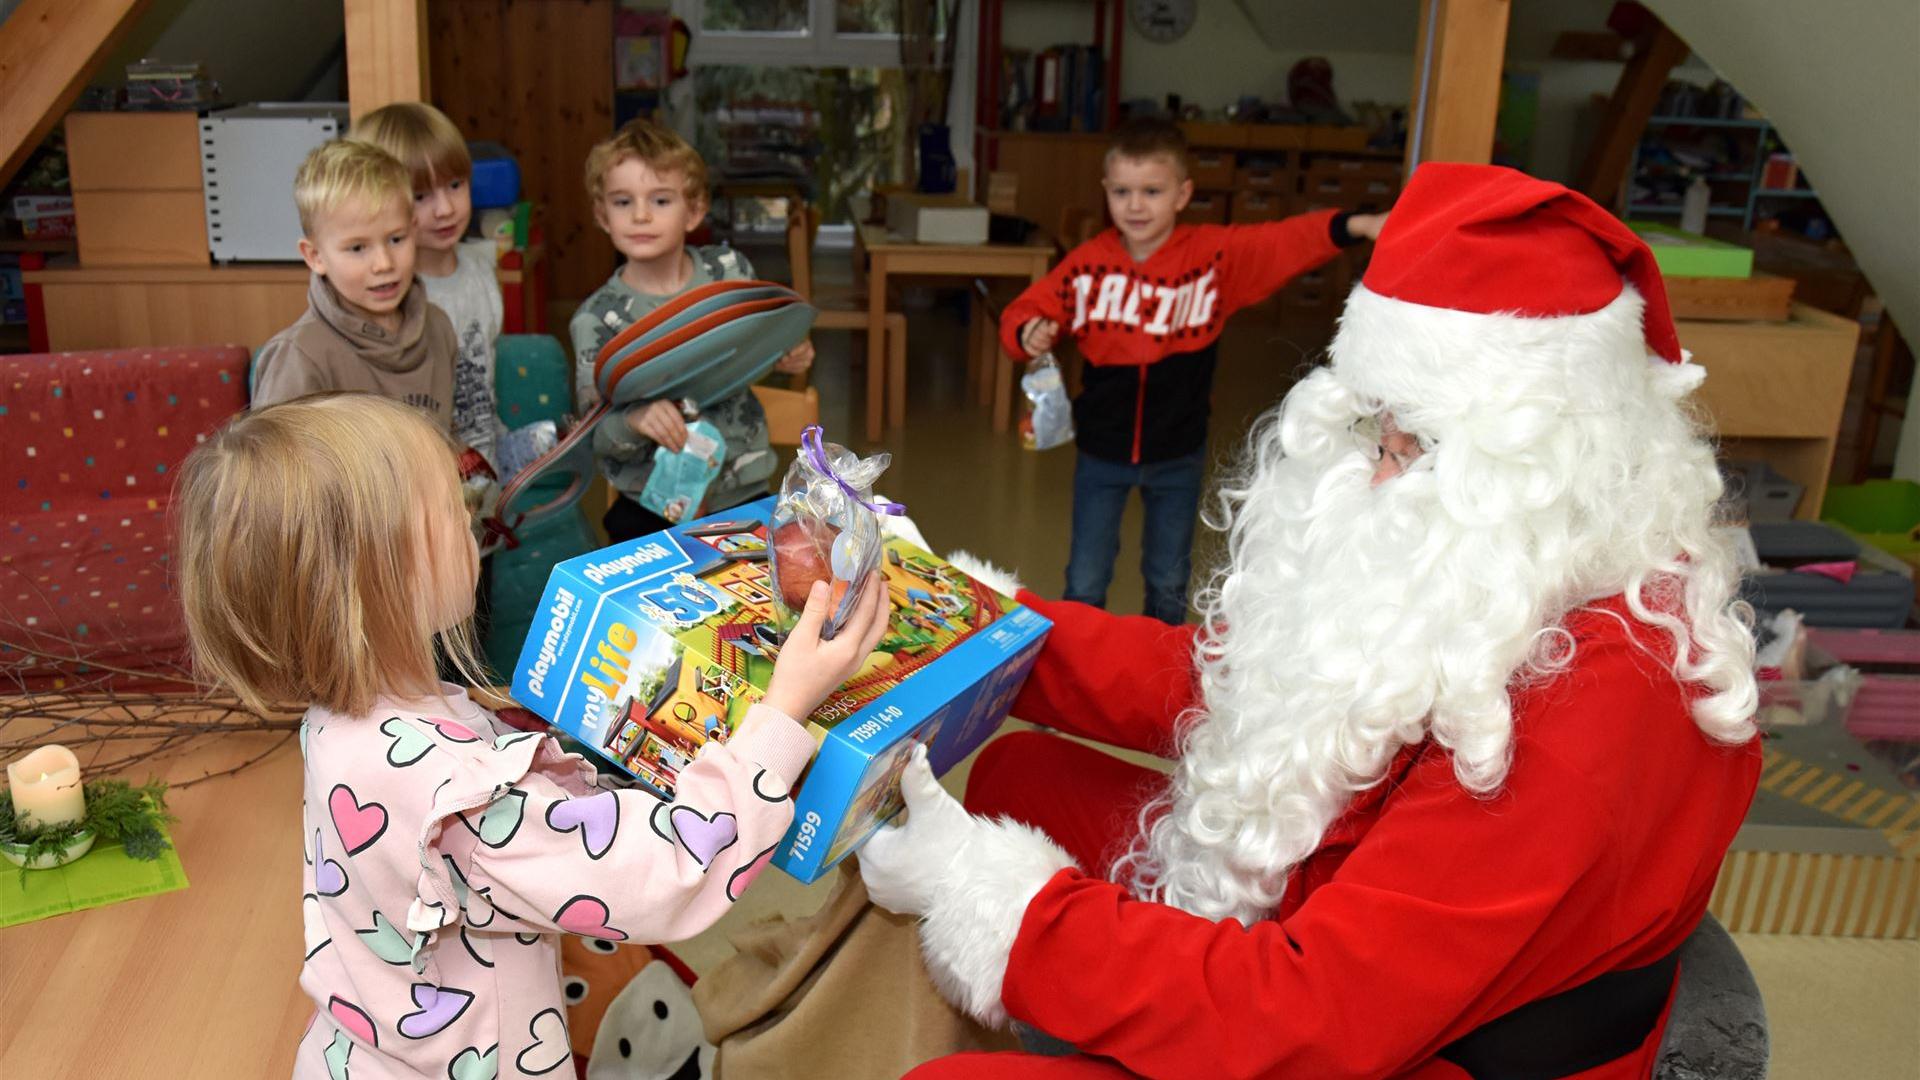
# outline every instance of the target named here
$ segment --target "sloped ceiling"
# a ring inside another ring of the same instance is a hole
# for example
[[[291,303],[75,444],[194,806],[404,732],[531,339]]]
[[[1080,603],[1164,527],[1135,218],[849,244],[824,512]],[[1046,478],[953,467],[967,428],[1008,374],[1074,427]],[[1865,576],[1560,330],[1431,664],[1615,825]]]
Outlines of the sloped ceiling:
[[[1920,341],[1920,4],[1910,0],[1847,0],[1843,3],[1784,0],[1645,0],[1692,48],[1761,109],[1781,132],[1867,277],[1910,342]],[[1897,475],[1920,480],[1920,418],[1915,412],[1911,401],[1896,466]]]

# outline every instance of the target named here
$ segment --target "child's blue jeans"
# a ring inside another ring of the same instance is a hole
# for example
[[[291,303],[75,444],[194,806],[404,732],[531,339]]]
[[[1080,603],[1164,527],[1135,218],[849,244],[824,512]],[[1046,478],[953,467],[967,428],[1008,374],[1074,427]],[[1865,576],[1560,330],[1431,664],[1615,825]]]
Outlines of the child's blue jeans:
[[[1119,526],[1131,489],[1140,488],[1145,511],[1141,568],[1145,584],[1144,614],[1176,626],[1187,619],[1187,588],[1191,567],[1191,546],[1205,472],[1205,449],[1179,458],[1137,466],[1112,462],[1080,452],[1074,479],[1072,530],[1065,599],[1104,607],[1119,547]]]

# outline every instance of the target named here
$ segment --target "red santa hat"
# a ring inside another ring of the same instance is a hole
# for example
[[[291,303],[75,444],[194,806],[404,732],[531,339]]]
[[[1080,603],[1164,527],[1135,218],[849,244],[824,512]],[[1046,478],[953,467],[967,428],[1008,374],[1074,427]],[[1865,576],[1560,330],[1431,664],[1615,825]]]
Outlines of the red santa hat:
[[[1594,362],[1609,354],[1684,363],[1662,279],[1650,249],[1626,225],[1582,194],[1504,167],[1430,162],[1417,168],[1389,217],[1362,282],[1349,299],[1335,347],[1336,367],[1360,388],[1387,398],[1392,388],[1484,378],[1488,359],[1513,361],[1578,347]],[[1695,368],[1682,382],[1698,381]]]

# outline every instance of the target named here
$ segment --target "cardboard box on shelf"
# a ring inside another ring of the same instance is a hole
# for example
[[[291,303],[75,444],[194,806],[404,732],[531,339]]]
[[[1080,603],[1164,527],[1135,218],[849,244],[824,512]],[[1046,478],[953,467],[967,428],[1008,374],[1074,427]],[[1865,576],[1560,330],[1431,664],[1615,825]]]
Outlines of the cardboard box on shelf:
[[[912,192],[891,194],[887,199],[886,222],[889,231],[911,242],[935,244],[984,244],[988,240],[990,216],[987,208],[958,195],[937,195]]]
[[[696,522],[566,561],[555,566],[513,677],[513,697],[661,795],[671,799],[678,776],[707,741],[727,739],[768,684],[783,639],[768,563],[767,525],[775,502],[770,498]],[[940,559],[898,539],[889,539],[882,568],[892,605],[890,630],[866,665],[806,720],[822,748],[795,792],[795,824],[772,858],[775,864],[806,883],[817,879],[900,809],[898,779],[914,744],[925,744],[936,773],[946,771],[987,739],[1005,718],[1051,627],[1047,619],[969,578]]]

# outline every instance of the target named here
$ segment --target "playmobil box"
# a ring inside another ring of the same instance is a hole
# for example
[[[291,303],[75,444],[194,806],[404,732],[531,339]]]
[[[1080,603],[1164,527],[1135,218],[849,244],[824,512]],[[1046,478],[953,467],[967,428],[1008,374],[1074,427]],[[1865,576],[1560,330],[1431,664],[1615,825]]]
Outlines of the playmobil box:
[[[669,800],[679,774],[708,740],[725,740],[764,693],[783,639],[767,562],[771,498],[555,565],[513,677],[514,698]],[[943,773],[984,742],[1005,718],[1052,625],[1046,619],[903,540],[888,538],[882,568],[892,607],[889,629],[866,664],[806,721],[822,746],[795,793],[795,824],[772,861],[801,881],[814,881],[901,809],[898,779],[915,744],[925,744],[935,773]]]

